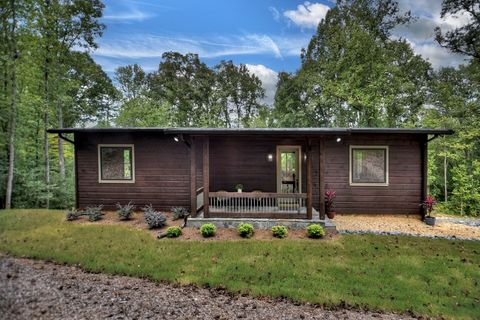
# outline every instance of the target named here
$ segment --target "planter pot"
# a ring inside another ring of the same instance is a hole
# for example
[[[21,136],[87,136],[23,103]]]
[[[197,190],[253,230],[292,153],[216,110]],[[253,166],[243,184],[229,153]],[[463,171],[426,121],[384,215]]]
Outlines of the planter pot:
[[[238,194],[239,193],[242,193],[242,189],[237,189]]]
[[[330,219],[334,219],[334,218],[336,214],[336,212],[334,211],[328,211],[327,213],[327,217]]]
[[[424,220],[427,225],[434,226],[435,224],[436,218],[434,217],[430,217],[429,216],[425,217],[425,220]]]

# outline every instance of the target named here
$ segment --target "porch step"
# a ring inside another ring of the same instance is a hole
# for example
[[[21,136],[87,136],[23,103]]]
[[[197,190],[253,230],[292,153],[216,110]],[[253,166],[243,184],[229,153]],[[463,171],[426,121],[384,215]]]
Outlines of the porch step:
[[[202,211],[197,217],[188,219],[187,224],[188,227],[198,228],[205,223],[211,223],[220,228],[237,228],[240,223],[250,223],[257,229],[269,229],[276,225],[283,225],[293,230],[304,229],[311,224],[321,224],[327,231],[336,232],[336,226],[334,222],[326,217],[324,221],[318,218],[318,211],[316,218],[314,214],[313,219],[287,219],[253,218],[204,218]]]

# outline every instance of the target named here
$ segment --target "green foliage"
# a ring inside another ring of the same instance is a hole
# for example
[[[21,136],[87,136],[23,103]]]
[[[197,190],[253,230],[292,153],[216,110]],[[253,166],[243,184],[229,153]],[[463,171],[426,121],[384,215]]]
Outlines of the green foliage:
[[[173,207],[171,209],[173,216],[173,220],[182,219],[186,216],[190,215],[189,214],[188,210],[186,208],[182,207]]]
[[[245,238],[249,238],[253,236],[254,232],[254,228],[252,224],[245,223],[241,223],[238,227],[238,232],[241,237]]]
[[[82,212],[74,208],[70,209],[72,210],[67,210],[66,213],[66,220],[69,221],[77,220],[82,214]]]
[[[287,237],[288,233],[288,230],[286,226],[282,226],[281,225],[277,226],[273,226],[271,230],[272,230],[272,235],[277,238],[283,238]]]
[[[311,238],[320,238],[324,237],[326,233],[325,232],[324,228],[321,225],[317,224],[311,224],[306,228],[308,237]]]
[[[86,1],[2,1],[0,5],[0,68],[2,75],[2,85],[0,89],[0,166],[0,203],[4,204],[6,190],[5,186],[6,178],[4,169],[8,168],[7,142],[6,138],[11,136],[15,142],[12,201],[13,207],[32,207],[69,208],[74,205],[73,146],[63,141],[63,151],[59,148],[61,143],[57,136],[49,135],[44,138],[46,128],[81,126],[88,122],[89,125],[105,120],[111,116],[116,97],[116,90],[106,73],[93,60],[87,52],[96,47],[96,41],[105,27],[100,21],[104,4],[99,0]],[[15,119],[16,128],[10,127]],[[16,110],[11,106],[16,100]],[[59,164],[64,160],[64,167]]]
[[[117,209],[117,213],[119,217],[120,220],[129,220],[132,216],[134,212],[135,208],[135,205],[130,201],[129,203],[123,206],[119,203],[116,204]]]
[[[235,186],[235,190],[243,190],[244,188],[243,184],[236,184]]]
[[[430,64],[414,53],[410,45],[404,40],[395,40],[390,37],[391,32],[395,27],[409,22],[411,18],[409,14],[400,15],[399,5],[395,1],[339,0],[336,6],[327,12],[325,19],[321,21],[307,48],[302,54],[302,68],[294,75],[280,72],[275,101],[275,110],[278,126],[311,127],[327,126],[334,127],[396,127],[418,122],[418,113],[426,99],[430,68]]]
[[[166,216],[161,212],[155,210],[151,204],[150,204],[145,207],[141,209],[144,211],[144,217],[146,222],[150,229],[163,227],[166,223]]]
[[[211,69],[199,59],[198,55],[190,53],[166,52],[162,56],[158,71],[147,74],[138,64],[118,68],[114,74],[118,82],[123,96],[116,123],[120,126],[169,126],[186,127],[190,126],[205,127],[246,127],[265,121],[266,109],[259,101],[264,97],[264,90],[259,79],[249,71],[245,65],[236,65],[231,61],[222,61]]]
[[[176,226],[172,226],[172,227],[167,228],[166,234],[168,238],[174,238],[179,237],[182,233],[182,229],[180,227]]]
[[[211,223],[206,223],[208,224],[203,224],[200,228],[200,234],[204,237],[211,237],[215,236],[217,229],[215,225]]]
[[[452,169],[452,180],[455,186],[452,192],[452,197],[448,204],[450,211],[457,212],[462,215],[480,216],[480,160],[472,160],[471,163],[461,163]]]
[[[103,205],[97,205],[99,206],[88,207],[85,209],[84,214],[84,215],[88,216],[89,221],[94,222],[102,219],[103,215],[102,208],[103,210]]]

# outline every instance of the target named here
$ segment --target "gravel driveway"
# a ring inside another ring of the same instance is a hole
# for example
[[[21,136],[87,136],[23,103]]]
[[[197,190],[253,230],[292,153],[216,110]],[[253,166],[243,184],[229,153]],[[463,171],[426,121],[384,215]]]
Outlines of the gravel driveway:
[[[293,303],[289,301],[265,299],[257,299],[242,295],[229,293],[223,290],[198,288],[193,286],[177,286],[129,277],[87,273],[75,267],[63,266],[40,261],[13,258],[0,255],[0,319],[102,319],[106,318],[121,319],[291,319],[413,319],[407,315],[384,314],[343,309],[339,310],[329,311],[313,305]]]

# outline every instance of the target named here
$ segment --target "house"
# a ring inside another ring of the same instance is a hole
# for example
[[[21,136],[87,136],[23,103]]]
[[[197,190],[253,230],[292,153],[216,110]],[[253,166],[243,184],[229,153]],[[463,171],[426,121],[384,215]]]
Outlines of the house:
[[[337,213],[392,214],[423,214],[419,204],[427,193],[427,142],[438,136],[452,134],[453,130],[433,129],[337,128],[239,129],[183,128],[68,128],[48,130],[75,145],[76,206],[80,208],[100,204],[113,209],[115,204],[132,201],[137,205],[151,204],[161,210],[168,210],[175,205],[190,208],[192,215],[205,219],[288,219],[325,220],[324,194],[326,190],[336,190],[335,208]],[[73,134],[74,140],[69,139],[64,134]]]

